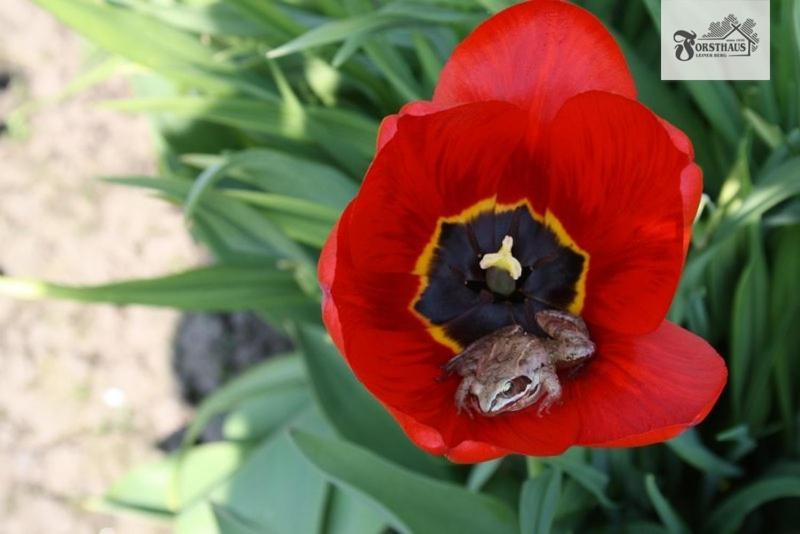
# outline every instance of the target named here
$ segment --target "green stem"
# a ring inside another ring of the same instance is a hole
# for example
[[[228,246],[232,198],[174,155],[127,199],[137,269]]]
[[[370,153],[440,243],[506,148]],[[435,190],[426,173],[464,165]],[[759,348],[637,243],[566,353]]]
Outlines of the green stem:
[[[544,464],[540,458],[536,457],[528,456],[526,459],[528,474],[529,478],[533,479],[537,477],[541,474],[544,469]]]

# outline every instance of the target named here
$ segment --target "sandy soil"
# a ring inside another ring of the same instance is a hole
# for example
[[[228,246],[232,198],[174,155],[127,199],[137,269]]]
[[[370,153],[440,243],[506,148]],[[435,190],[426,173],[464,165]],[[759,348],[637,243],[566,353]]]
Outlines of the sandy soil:
[[[81,506],[88,497],[98,494],[129,467],[156,456],[151,444],[187,420],[185,410],[177,399],[169,368],[170,344],[177,316],[173,311],[131,307],[91,306],[60,302],[15,302],[0,298],[0,533],[143,533],[163,531],[137,520],[91,514]],[[73,100],[41,109],[29,118],[30,135],[22,141],[0,135],[0,267],[6,274],[73,283],[92,283],[173,271],[195,263],[198,254],[187,235],[180,217],[172,208],[140,191],[105,185],[92,178],[100,175],[152,173],[154,165],[148,128],[145,119],[123,116],[96,106],[99,101],[129,94],[125,82],[106,83]],[[76,37],[27,0],[1,0],[0,5],[0,71],[9,66],[18,75],[12,89],[0,92],[0,119],[21,98],[46,99],[58,94],[79,71],[87,48]]]

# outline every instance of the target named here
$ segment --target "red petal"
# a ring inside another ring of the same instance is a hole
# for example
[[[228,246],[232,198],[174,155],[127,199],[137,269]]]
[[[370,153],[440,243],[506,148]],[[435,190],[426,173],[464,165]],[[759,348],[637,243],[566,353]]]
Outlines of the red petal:
[[[405,115],[400,118],[397,132],[378,154],[368,172],[351,213],[350,234],[354,263],[359,269],[371,271],[409,273],[414,272],[418,258],[432,237],[440,218],[458,214],[480,201],[487,201],[490,209],[501,178],[509,172],[508,163],[516,148],[521,145],[526,124],[518,109],[508,104],[495,102],[471,104],[420,117]]]
[[[600,21],[586,10],[566,2],[555,0],[535,0],[510,7],[485,21],[457,47],[442,72],[432,100],[435,104],[445,107],[463,103],[496,100],[510,102],[529,110],[534,120],[544,124],[554,117],[561,105],[572,96],[588,90],[607,91],[634,98],[636,94],[634,83],[619,47]]]
[[[688,249],[691,238],[691,234],[694,221],[702,194],[703,188],[703,177],[701,168],[693,162],[694,152],[691,141],[686,134],[665,120],[660,119],[662,124],[667,131],[676,148],[688,156],[690,161],[681,174],[681,193],[683,201],[684,223],[684,252]]]
[[[726,382],[727,372],[724,362],[711,346],[701,338],[665,320],[658,329],[644,336],[633,338],[621,338],[609,332],[597,332],[594,337],[600,348],[596,359],[588,364],[583,373],[573,383],[564,399],[565,404],[570,405],[580,412],[581,428],[577,444],[596,446],[638,446],[663,441],[702,421],[716,402]]]
[[[438,431],[417,421],[401,412],[390,410],[401,426],[413,442],[422,449],[432,454],[445,456],[455,463],[478,463],[505,456],[512,453],[512,451],[502,449],[490,444],[476,441],[464,441],[452,448],[447,447]]]
[[[431,102],[425,101],[413,101],[404,105],[397,114],[393,114],[385,117],[381,123],[378,131],[376,152],[379,152],[391,138],[395,135],[399,118],[406,115],[417,116],[423,116],[440,110],[440,108]]]
[[[681,187],[681,175],[688,162],[687,155],[677,149],[655,115],[637,102],[608,93],[588,92],[573,98],[562,107],[548,132],[549,162],[544,185],[530,184],[528,189],[545,198],[533,199],[535,207],[544,204],[561,224],[570,238],[589,255],[585,302],[582,313],[587,322],[625,334],[640,334],[654,330],[665,317],[679,279],[683,261],[684,214]],[[526,186],[517,184],[517,191]]]
[[[446,453],[445,456],[454,463],[479,463],[505,456],[512,452],[484,443],[470,440],[461,442],[461,443]]]
[[[322,315],[323,321],[334,343],[341,353],[344,349],[344,342],[342,336],[342,330],[337,308],[332,295],[332,289],[336,275],[338,251],[338,239],[339,227],[347,220],[352,200],[349,206],[345,209],[337,222],[332,229],[320,254],[317,270],[320,287],[322,291]]]

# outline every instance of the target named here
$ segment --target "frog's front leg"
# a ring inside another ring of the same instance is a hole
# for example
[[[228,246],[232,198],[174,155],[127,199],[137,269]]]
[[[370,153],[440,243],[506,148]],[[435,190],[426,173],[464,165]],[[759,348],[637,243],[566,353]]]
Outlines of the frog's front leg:
[[[546,365],[541,370],[541,386],[544,392],[541,399],[537,412],[539,416],[548,413],[551,406],[560,400],[561,396],[562,390],[554,365]]]
[[[474,382],[474,377],[468,376],[463,378],[458,387],[455,394],[455,403],[458,414],[464,411],[473,419],[472,407],[467,399],[471,392],[471,387]]]

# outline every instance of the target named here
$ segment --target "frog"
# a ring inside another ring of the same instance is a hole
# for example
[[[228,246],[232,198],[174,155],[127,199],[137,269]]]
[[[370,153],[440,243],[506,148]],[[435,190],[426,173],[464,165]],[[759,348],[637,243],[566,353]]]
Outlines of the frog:
[[[561,398],[562,388],[557,371],[578,366],[586,362],[595,352],[595,346],[590,337],[588,328],[582,318],[561,310],[549,309],[535,313],[535,320],[547,337],[531,334],[518,324],[508,325],[478,339],[448,361],[443,367],[443,378],[455,373],[462,377],[455,394],[455,405],[459,413],[466,412],[471,418],[476,414],[489,417],[525,409],[539,402],[538,415],[543,416]]]

